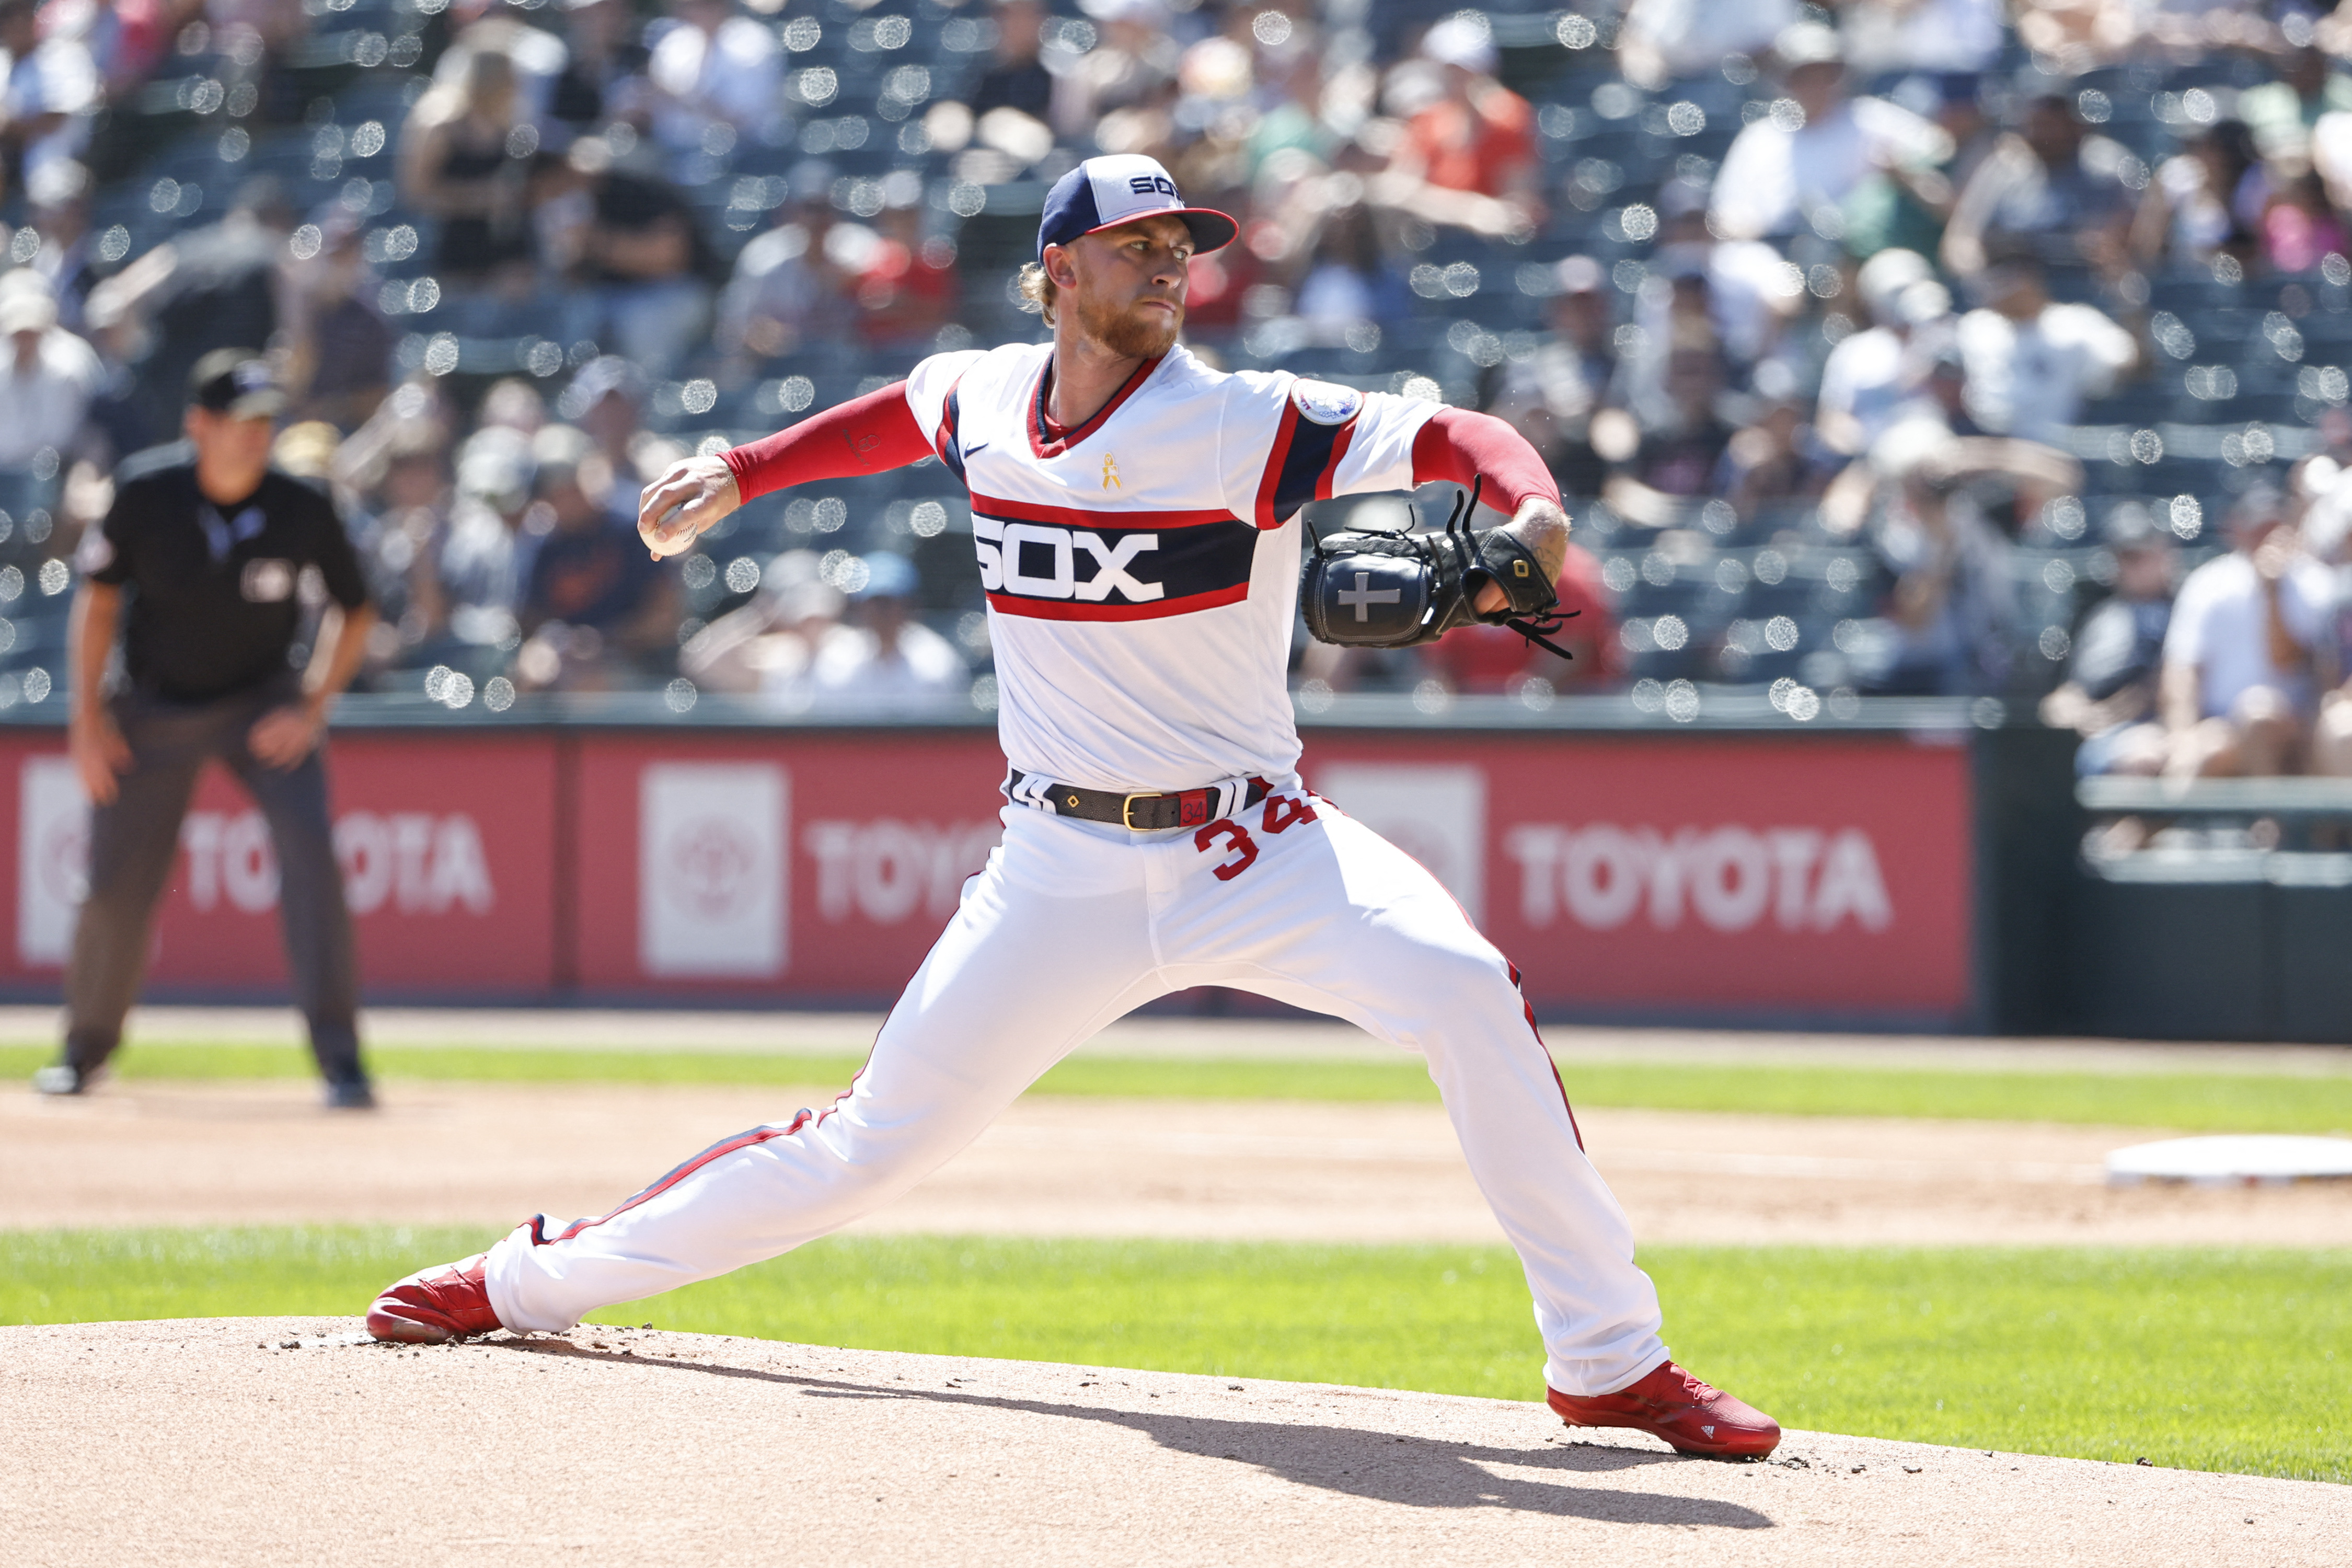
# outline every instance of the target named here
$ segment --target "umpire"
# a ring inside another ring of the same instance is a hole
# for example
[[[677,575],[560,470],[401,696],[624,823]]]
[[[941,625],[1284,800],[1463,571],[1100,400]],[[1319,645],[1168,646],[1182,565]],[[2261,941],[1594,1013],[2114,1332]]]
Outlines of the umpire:
[[[330,499],[269,465],[277,419],[286,402],[268,363],[250,350],[226,349],[205,355],[192,371],[184,443],[134,456],[122,465],[111,510],[81,547],[82,584],[72,610],[70,752],[91,800],[89,892],[77,926],[66,981],[68,1025],[62,1061],[37,1073],[34,1086],[50,1095],[83,1092],[113,1053],[142,975],[154,907],[176,859],[180,829],[202,764],[216,758],[235,775],[268,820],[281,872],[283,933],[293,982],[331,1108],[372,1109],[374,1100],[358,1052],[353,935],[331,837],[322,745],[328,710],[358,668],[374,616],[360,564]],[[307,684],[289,658],[303,614],[306,583],[318,584],[343,612],[320,678]],[[109,700],[103,690],[118,628],[122,636],[126,686]]]

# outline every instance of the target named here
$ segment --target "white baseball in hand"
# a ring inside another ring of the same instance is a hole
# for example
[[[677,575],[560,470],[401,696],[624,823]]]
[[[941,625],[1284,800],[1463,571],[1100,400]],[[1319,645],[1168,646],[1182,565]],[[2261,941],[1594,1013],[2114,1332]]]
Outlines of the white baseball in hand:
[[[692,547],[698,536],[740,506],[740,495],[732,472],[721,458],[712,455],[689,458],[676,462],[642,493],[638,523],[640,537],[656,559],[681,553]]]

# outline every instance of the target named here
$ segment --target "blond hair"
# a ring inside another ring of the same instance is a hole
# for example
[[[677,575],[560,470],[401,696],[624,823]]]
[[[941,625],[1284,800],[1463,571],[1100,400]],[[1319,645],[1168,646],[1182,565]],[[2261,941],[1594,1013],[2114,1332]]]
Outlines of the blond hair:
[[[1058,287],[1040,264],[1032,262],[1022,267],[1017,281],[1018,292],[1025,304],[1035,309],[1049,327],[1055,324]]]

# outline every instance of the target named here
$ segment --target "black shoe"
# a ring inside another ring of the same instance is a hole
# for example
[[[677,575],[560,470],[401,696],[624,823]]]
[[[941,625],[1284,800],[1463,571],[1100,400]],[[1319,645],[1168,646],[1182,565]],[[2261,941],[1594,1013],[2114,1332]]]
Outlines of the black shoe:
[[[82,1069],[69,1064],[59,1063],[38,1068],[32,1079],[32,1088],[39,1094],[58,1097],[77,1096],[85,1092],[96,1080],[96,1072],[85,1074]]]
[[[371,1084],[365,1080],[352,1082],[329,1084],[325,1089],[324,1103],[328,1110],[373,1110],[378,1107]]]

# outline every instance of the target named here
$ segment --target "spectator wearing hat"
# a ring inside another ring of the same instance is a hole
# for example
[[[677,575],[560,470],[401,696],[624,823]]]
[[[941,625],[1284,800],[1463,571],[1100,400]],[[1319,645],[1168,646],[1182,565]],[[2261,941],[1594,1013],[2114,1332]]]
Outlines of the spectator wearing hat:
[[[331,831],[322,743],[328,712],[361,662],[373,615],[360,564],[328,496],[268,467],[275,422],[286,401],[267,363],[247,351],[221,350],[200,360],[192,375],[186,445],[144,453],[123,465],[108,515],[83,541],[71,635],[69,751],[94,806],[88,885],[66,974],[68,1028],[63,1060],[35,1079],[44,1093],[79,1094],[114,1051],[148,957],[151,915],[176,858],[181,826],[199,772],[209,759],[222,763],[253,798],[268,825],[279,870],[282,923],[294,990],[332,1107],[366,1108],[373,1102],[358,1048],[353,938]],[[310,681],[288,666],[304,616],[307,580],[341,611]],[[103,689],[119,629],[127,686],[110,699]]]
[[[1615,375],[1618,357],[1614,313],[1605,274],[1593,258],[1573,254],[1561,259],[1553,269],[1554,289],[1547,311],[1552,340],[1539,346],[1535,360],[1544,366],[1548,384],[1575,382],[1588,409],[1604,399]]]
[[[2225,521],[2231,550],[2195,569],[2181,584],[2165,638],[2160,693],[2161,717],[2170,742],[2166,772],[2175,776],[2269,776],[2298,771],[2311,712],[2315,706],[2315,657],[2326,643],[2335,592],[2333,574],[2301,550],[2279,489],[2259,483],[2232,504]]]
[[[1987,305],[1960,318],[1956,339],[1966,363],[1969,405],[1977,422],[1989,431],[2053,446],[2065,445],[2065,428],[2076,423],[2084,399],[2104,395],[2139,362],[2138,345],[2130,332],[2090,304],[2053,302],[2039,259],[2029,252],[2001,262],[1983,274],[1979,282]]]
[[[1798,23],[1783,30],[1774,41],[1774,54],[1788,97],[1782,105],[1743,129],[1726,154],[1713,186],[1712,227],[1723,238],[1747,239],[1785,237],[1809,226],[1843,234],[1843,216],[1821,216],[1822,208],[1839,209],[1865,182],[1885,173],[1913,178],[1952,155],[1948,137],[1933,122],[1881,98],[1848,98],[1845,68],[1835,32],[1817,23]]]
[[[829,633],[816,649],[809,678],[814,700],[823,706],[866,715],[917,710],[966,700],[970,677],[964,661],[949,642],[910,614],[919,577],[907,557],[884,551],[859,558],[864,581],[850,574],[850,621]]]
[[[1704,215],[1696,205],[1680,211],[1663,193],[1659,200],[1673,212],[1662,224],[1661,241],[1645,266],[1645,286],[1635,294],[1632,319],[1638,331],[1626,335],[1621,365],[1618,398],[1649,426],[1671,418],[1662,384],[1668,346],[1704,337],[1716,346],[1725,361],[1727,385],[1734,385],[1773,342],[1784,320],[1780,300],[1760,290],[1744,253],[1760,251],[1773,257],[1767,288],[1777,289],[1787,268],[1772,247],[1759,242],[1716,242],[1706,235]],[[1691,187],[1675,181],[1666,191],[1687,193]]]
[[[1544,217],[1534,115],[1526,100],[1501,85],[1495,76],[1499,58],[1487,21],[1476,13],[1464,12],[1440,21],[1423,37],[1420,52],[1437,68],[1442,90],[1437,99],[1411,116],[1400,147],[1375,185],[1376,200],[1433,223],[1460,226],[1493,238],[1529,234]]]
[[[89,407],[107,379],[99,357],[88,343],[58,325],[57,307],[45,284],[35,274],[21,272],[0,277],[0,472],[26,470],[41,452],[68,458],[81,443]]]
[[[2173,600],[2175,559],[2170,538],[2137,503],[2126,503],[2109,518],[2105,538],[2117,563],[2114,592],[2093,606],[2074,632],[2065,680],[2041,703],[2042,721],[2053,728],[2073,729],[2083,738],[2076,755],[2076,772],[2083,776],[2107,773],[2154,775],[2163,769],[2168,749],[2165,729],[2156,719],[2158,685]]]

